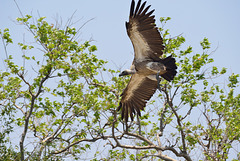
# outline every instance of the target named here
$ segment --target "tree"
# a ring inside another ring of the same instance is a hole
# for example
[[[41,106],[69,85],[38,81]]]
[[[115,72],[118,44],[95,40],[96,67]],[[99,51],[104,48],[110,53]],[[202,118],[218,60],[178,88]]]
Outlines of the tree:
[[[238,74],[229,75],[226,86],[218,83],[219,77],[226,73],[226,68],[219,69],[210,65],[213,61],[209,54],[210,44],[207,38],[201,41],[202,54],[194,54],[191,46],[183,50],[181,46],[185,42],[185,38],[181,36],[170,38],[168,30],[160,28],[165,44],[164,56],[171,54],[176,58],[178,66],[178,73],[173,82],[161,81],[161,89],[149,103],[140,119],[140,125],[137,121],[129,122],[129,132],[123,129],[124,123],[116,110],[122,90],[126,87],[129,77],[121,78],[117,76],[120,71],[105,68],[106,61],[97,58],[94,52],[98,49],[88,41],[80,44],[77,39],[79,30],[71,26],[71,21],[63,29],[58,24],[54,25],[50,24],[42,17],[35,22],[31,15],[27,15],[16,19],[19,23],[24,25],[34,37],[35,43],[30,45],[24,42],[18,43],[21,49],[23,62],[19,63],[19,54],[8,55],[7,47],[13,43],[8,29],[0,30],[7,59],[5,61],[6,69],[0,71],[0,104],[1,108],[0,155],[1,160],[62,160],[66,158],[79,159],[90,155],[90,160],[122,160],[126,159],[131,160],[157,160],[182,160],[226,160],[229,156],[229,151],[235,146],[239,146],[240,132],[240,95],[235,91],[239,84]],[[163,25],[171,18],[161,18],[160,20]],[[235,159],[238,160],[235,152]],[[199,157],[195,157],[196,152]],[[101,150],[105,147],[105,151]]]

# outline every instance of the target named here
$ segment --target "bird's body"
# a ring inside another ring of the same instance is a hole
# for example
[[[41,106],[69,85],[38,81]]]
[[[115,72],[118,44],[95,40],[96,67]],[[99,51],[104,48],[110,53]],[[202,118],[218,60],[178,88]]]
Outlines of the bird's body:
[[[166,73],[166,69],[165,65],[159,62],[153,62],[150,60],[148,61],[143,61],[135,64],[135,68],[138,74],[142,74],[147,76],[150,75],[157,75],[155,74],[160,73],[161,76],[162,74]]]
[[[134,51],[134,59],[131,68],[126,70],[122,72],[119,76],[132,75],[130,80],[127,86],[123,92],[121,96],[122,96],[118,110],[122,109],[122,117],[127,123],[129,115],[133,121],[134,114],[141,115],[140,110],[143,110],[147,102],[152,96],[155,92],[159,84],[158,80],[156,76],[160,75],[168,81],[172,81],[177,72],[176,71],[177,67],[175,63],[175,59],[171,56],[166,57],[168,58],[161,59],[160,56],[162,56],[164,48],[161,36],[155,24],[154,16],[151,15],[154,10],[148,12],[149,6],[145,7],[146,2],[141,4],[141,0],[138,1],[136,8],[135,7],[135,2],[136,1],[132,0],[130,11],[129,22],[126,22],[127,33],[133,45]]]

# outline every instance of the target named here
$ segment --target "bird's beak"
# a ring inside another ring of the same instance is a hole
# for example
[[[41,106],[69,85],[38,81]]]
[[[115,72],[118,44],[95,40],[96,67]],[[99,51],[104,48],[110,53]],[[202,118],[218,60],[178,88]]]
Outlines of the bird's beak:
[[[124,71],[120,73],[119,76],[119,77],[127,75],[126,74]]]

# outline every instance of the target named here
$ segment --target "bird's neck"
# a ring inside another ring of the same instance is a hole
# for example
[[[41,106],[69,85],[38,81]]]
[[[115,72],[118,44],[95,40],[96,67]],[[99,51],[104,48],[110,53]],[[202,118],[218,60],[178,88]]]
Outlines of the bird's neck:
[[[131,74],[135,74],[136,72],[136,70],[134,69],[128,69],[126,70],[129,75]]]

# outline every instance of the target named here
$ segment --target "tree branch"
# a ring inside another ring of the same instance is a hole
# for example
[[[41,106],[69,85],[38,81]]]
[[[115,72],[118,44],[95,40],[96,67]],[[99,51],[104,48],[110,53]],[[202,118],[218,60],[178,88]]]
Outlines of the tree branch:
[[[120,143],[115,135],[115,131],[114,130],[115,124],[117,120],[116,115],[116,111],[114,114],[114,118],[112,126],[112,134],[114,141],[115,139],[116,145],[114,146],[111,142],[112,147],[114,148],[119,147],[127,149],[144,150],[154,149],[158,151],[167,151],[167,150],[172,152],[178,157],[183,157],[188,161],[192,161],[188,154],[184,152],[183,151],[179,153],[174,147],[170,146],[163,147],[155,145],[154,143],[140,135],[132,133],[126,132],[123,134],[126,135],[132,136],[141,140],[148,143],[150,145],[146,146],[140,146],[124,145]],[[160,158],[162,157],[166,159],[172,159],[171,161],[175,160],[167,156],[163,155],[160,152],[157,156]]]
[[[21,161],[25,160],[24,159],[24,142],[27,132],[29,124],[29,120],[33,110],[36,98],[37,98],[42,91],[42,87],[44,82],[48,79],[52,69],[50,68],[46,76],[42,78],[41,82],[40,82],[38,90],[35,96],[31,91],[29,87],[29,91],[31,96],[31,104],[30,109],[29,111],[25,113],[25,123],[24,130],[22,134],[22,136],[20,141],[20,145]],[[29,86],[30,87],[31,87],[30,83]]]
[[[14,103],[13,105],[18,109],[25,115],[26,115],[26,114],[23,109]]]
[[[112,138],[112,136],[99,136],[101,137],[97,137],[92,139],[86,139],[86,138],[78,140],[78,141],[72,143],[65,148],[61,150],[55,151],[49,154],[50,155],[55,154],[59,154],[66,151],[67,150],[73,146],[80,143],[81,142],[94,142],[100,139],[104,139],[105,140],[109,138]]]
[[[173,106],[171,98],[170,98],[168,93],[165,87],[162,91],[165,93],[166,99],[167,102],[174,114],[177,119],[177,121],[181,135],[182,144],[183,148],[182,153],[181,151],[180,155],[183,156],[186,160],[191,161],[191,159],[189,155],[187,154],[186,147],[185,137],[185,133],[182,126],[181,120],[177,112]],[[173,151],[176,155],[178,154],[179,156],[179,154],[176,150],[175,153],[171,147],[171,151]]]
[[[166,155],[163,155],[159,154],[157,155],[146,155],[141,158],[142,159],[149,157],[157,157],[165,161],[178,161]]]
[[[24,83],[28,85],[30,95],[33,95],[31,88],[31,84],[30,86],[29,82],[26,81],[23,75],[23,73],[19,74],[21,73],[16,74],[22,79]]]

